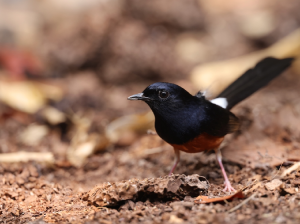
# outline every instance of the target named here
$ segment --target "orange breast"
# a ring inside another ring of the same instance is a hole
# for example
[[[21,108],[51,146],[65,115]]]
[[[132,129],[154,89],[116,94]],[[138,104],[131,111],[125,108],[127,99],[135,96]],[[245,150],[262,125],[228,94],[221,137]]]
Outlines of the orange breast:
[[[183,151],[189,153],[195,153],[213,149],[219,147],[219,146],[222,142],[224,139],[224,137],[218,137],[209,135],[205,133],[202,134],[190,141],[186,143],[181,145],[175,144],[171,144],[173,147],[181,151]]]

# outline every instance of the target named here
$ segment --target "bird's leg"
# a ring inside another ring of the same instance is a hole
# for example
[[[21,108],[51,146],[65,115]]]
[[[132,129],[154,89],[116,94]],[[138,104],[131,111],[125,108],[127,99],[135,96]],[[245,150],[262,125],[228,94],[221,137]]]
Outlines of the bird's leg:
[[[229,191],[227,192],[236,191],[231,185],[231,184],[228,178],[225,170],[222,163],[222,156],[221,151],[219,146],[217,149],[215,149],[217,160],[219,164],[223,174],[225,180],[224,182],[225,188],[223,190],[224,192]]]
[[[178,149],[174,148],[175,156],[175,162],[169,174],[169,176],[172,174],[180,160],[180,151]]]

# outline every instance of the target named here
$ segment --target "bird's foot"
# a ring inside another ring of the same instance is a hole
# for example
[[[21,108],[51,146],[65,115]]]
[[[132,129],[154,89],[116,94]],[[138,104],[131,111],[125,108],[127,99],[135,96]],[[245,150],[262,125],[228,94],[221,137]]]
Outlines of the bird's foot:
[[[225,182],[224,180],[225,189],[224,187],[223,192],[229,192],[230,193],[231,192],[235,192],[236,190],[232,187],[230,182],[228,181],[230,180],[226,180]]]

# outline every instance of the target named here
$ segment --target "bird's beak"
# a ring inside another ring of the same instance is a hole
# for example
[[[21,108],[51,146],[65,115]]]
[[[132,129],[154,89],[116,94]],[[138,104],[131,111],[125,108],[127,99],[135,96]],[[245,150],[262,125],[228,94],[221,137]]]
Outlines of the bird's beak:
[[[133,95],[128,97],[128,100],[139,100],[148,101],[151,99],[149,98],[144,96],[143,93],[137,93],[139,94],[135,94]]]

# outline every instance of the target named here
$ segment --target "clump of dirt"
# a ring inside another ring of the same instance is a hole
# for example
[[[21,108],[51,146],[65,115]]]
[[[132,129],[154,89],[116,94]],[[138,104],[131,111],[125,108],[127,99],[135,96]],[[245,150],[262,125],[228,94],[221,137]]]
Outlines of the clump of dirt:
[[[140,180],[136,178],[125,181],[118,182],[114,183],[104,183],[99,185],[95,187],[91,190],[84,196],[84,200],[88,201],[89,204],[93,204],[97,206],[116,206],[120,204],[126,200],[131,200],[136,201],[142,198],[143,200],[152,198],[159,199],[173,199],[175,198],[182,199],[186,196],[194,196],[206,194],[209,187],[208,181],[200,181],[201,177],[196,174],[188,176],[181,174],[183,175],[175,174],[177,175],[172,175],[159,178],[147,178],[143,180]]]

